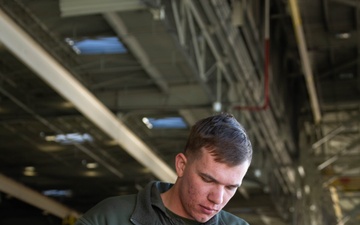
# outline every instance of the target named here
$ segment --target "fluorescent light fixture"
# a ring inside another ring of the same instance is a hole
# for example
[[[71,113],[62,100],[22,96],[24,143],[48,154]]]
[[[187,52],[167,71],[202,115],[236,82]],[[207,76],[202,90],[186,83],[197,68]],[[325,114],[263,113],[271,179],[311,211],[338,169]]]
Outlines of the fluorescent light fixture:
[[[293,169],[292,168],[288,168],[286,171],[288,177],[290,182],[293,183],[295,183],[295,174]]]
[[[142,122],[149,128],[147,129],[152,129],[153,127],[153,125],[152,125],[147,117],[144,117],[142,120]]]
[[[165,16],[165,11],[164,7],[160,7],[162,8],[151,9],[150,7],[150,12],[152,13],[153,17],[153,18],[155,21],[164,20],[166,15]]]
[[[127,52],[127,50],[120,40],[116,37],[98,37],[94,38],[83,38],[79,39],[67,38],[65,40],[72,48],[75,52],[75,53],[80,54],[90,55],[95,54],[122,54]]]
[[[216,102],[213,103],[213,110],[216,112],[220,112],[222,108],[222,106],[221,102],[216,101]]]
[[[145,125],[150,129],[183,129],[187,128],[187,124],[185,122],[182,117],[175,117],[155,118],[150,118],[144,117],[142,120]]]
[[[305,177],[305,171],[303,167],[304,166],[298,166],[298,171],[301,177]]]
[[[255,169],[254,172],[255,177],[261,177],[262,173],[260,169]]]
[[[98,164],[95,162],[91,163],[87,163],[86,166],[88,169],[94,169],[98,167]]]
[[[311,206],[310,204],[310,210],[312,211],[316,211],[317,208],[316,205],[312,204]]]
[[[56,142],[62,144],[77,144],[87,142],[92,142],[93,140],[92,136],[86,133],[82,134],[76,133],[70,133],[66,134],[62,134],[45,136],[45,140],[50,142],[51,141]]]
[[[349,39],[351,36],[352,35],[348,32],[342,32],[344,33],[339,33],[335,34],[335,37],[339,39]]]
[[[91,177],[96,177],[100,176],[100,173],[96,171],[92,170],[88,171],[86,171],[84,172],[84,176]]]
[[[24,168],[23,174],[26,176],[36,176],[37,172],[36,174],[35,167],[31,166],[28,166]]]
[[[72,197],[72,193],[73,194],[71,190],[60,190],[52,189],[50,190],[46,190],[42,192],[45,196],[58,197]]]

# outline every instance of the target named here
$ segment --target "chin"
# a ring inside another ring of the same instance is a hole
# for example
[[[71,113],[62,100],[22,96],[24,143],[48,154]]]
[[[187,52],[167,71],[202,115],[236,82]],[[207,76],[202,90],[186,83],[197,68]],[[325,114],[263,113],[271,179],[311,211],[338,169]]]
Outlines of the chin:
[[[195,218],[196,221],[202,223],[204,223],[211,219],[213,216],[200,216],[197,218]]]

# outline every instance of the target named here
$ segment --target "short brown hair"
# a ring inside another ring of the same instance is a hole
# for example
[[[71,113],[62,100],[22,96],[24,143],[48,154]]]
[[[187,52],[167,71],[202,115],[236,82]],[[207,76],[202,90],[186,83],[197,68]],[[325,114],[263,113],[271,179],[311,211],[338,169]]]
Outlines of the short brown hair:
[[[231,166],[239,165],[246,161],[251,162],[252,156],[252,145],[242,125],[236,120],[234,116],[228,113],[221,113],[198,121],[191,129],[185,149],[185,155],[193,155],[197,157],[201,155],[201,150],[204,146],[214,157],[217,162],[225,163]]]

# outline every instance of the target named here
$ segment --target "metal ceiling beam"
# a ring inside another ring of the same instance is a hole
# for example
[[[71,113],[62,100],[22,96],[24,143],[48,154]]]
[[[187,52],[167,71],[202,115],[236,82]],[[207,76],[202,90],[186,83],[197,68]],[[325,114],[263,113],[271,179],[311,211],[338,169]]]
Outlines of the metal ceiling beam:
[[[78,218],[80,214],[74,210],[67,207],[52,199],[45,196],[40,193],[25,186],[24,185],[13,180],[4,175],[0,174],[0,191],[1,191],[10,195],[25,202],[35,206],[51,214],[59,217],[64,219],[70,216],[73,217]]]
[[[222,68],[221,67],[222,63],[215,62],[207,59],[212,53],[212,44],[207,44],[208,42],[203,35],[204,30],[196,29],[195,24],[195,18],[186,5],[186,1],[171,0],[172,8],[172,16],[169,12],[168,19],[169,23],[173,17],[175,23],[173,25],[177,31],[179,43],[184,53],[188,55],[187,60],[188,64],[192,70],[202,89],[206,92],[209,99],[213,105],[215,101],[220,102],[219,97],[220,96],[219,91],[214,88],[214,84],[210,77],[213,76],[216,70],[218,75],[217,87],[221,85],[222,76],[231,83],[229,75],[221,72]]]
[[[312,145],[312,149],[316,149],[317,148],[323,144],[327,142],[334,137],[340,133],[345,130],[345,126],[341,125],[324,136],[313,144]]]
[[[354,140],[345,148],[341,150],[335,155],[334,155],[319,165],[317,166],[318,170],[322,170],[328,166],[332,164],[336,161],[342,156],[348,152],[352,151],[354,149],[360,145],[360,138],[358,138]]]
[[[187,85],[178,85],[174,86],[169,90],[169,94],[165,94],[153,91],[145,91],[139,92],[138,90],[134,91],[127,91],[119,92],[115,93],[114,91],[105,91],[97,93],[97,97],[106,105],[110,108],[133,109],[150,108],[184,108],[205,107],[203,106],[211,107],[212,103],[209,99],[207,95],[200,85],[194,84],[189,84]],[[115,94],[116,96],[116,101],[113,100]]]
[[[124,11],[144,9],[147,7],[139,1],[129,0],[100,0],[102,1],[96,0],[60,0],[60,7],[62,16],[73,16],[93,14],[106,12],[111,11]]]
[[[103,14],[104,17],[112,27],[121,39],[140,62],[144,69],[160,88],[163,93],[168,93],[169,89],[168,85],[162,77],[161,73],[158,70],[152,63],[149,56],[141,46],[136,37],[131,34],[128,30],[126,26],[118,14],[114,12],[107,12]]]
[[[352,116],[345,121],[341,122],[344,124],[342,124],[336,128],[331,130],[331,131],[326,134],[321,138],[314,143],[312,145],[312,149],[315,150],[316,149],[325,143],[329,141],[341,133],[345,132],[346,130],[350,130],[352,126],[357,123],[360,119],[359,120],[359,115],[355,115],[353,116]],[[330,125],[329,121],[323,121],[322,124],[323,127],[327,126],[325,125]],[[333,124],[339,124],[339,121],[337,120],[333,122],[335,123]],[[357,133],[357,129],[356,131],[353,133]],[[329,113],[327,115],[329,118]],[[349,133],[346,134],[349,135]]]
[[[73,103],[76,108],[85,116],[112,138],[133,157],[142,164],[147,167],[160,179],[166,181],[174,182],[176,178],[175,172],[161,159],[137,136],[128,128],[107,108],[90,92],[67,70],[53,58],[9,17],[0,9],[0,39],[5,45],[12,52],[56,91],[66,99]]]
[[[146,9],[145,5],[140,3],[142,1],[132,0],[107,0],[103,1],[93,0],[84,2],[80,0],[60,0],[60,9],[63,16],[78,16],[86,14],[94,14],[103,13],[104,17],[113,28],[117,34],[126,45],[129,50],[133,53],[149,76],[154,80],[163,93],[168,93],[169,89],[168,85],[162,77],[161,73],[158,70],[152,63],[149,56],[146,52],[142,47],[136,37],[129,32],[126,26],[120,17],[116,12],[133,10]]]

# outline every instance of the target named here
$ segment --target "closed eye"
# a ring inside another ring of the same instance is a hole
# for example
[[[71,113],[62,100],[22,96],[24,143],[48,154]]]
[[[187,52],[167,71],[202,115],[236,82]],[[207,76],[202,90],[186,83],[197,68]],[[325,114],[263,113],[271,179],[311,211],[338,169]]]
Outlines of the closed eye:
[[[216,180],[210,176],[206,174],[200,174],[201,177],[203,181],[207,183],[216,182]]]
[[[202,180],[207,183],[210,183],[215,181],[209,177],[205,176],[201,176]]]
[[[230,186],[226,186],[227,189],[232,191],[237,189],[238,187],[239,186],[232,185]]]
[[[207,183],[215,183],[220,184],[216,179],[209,175],[204,173],[201,173],[199,174],[202,180]],[[240,185],[235,184],[233,185],[229,185],[225,186],[225,188],[232,191],[237,189]]]

